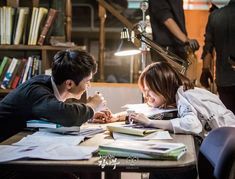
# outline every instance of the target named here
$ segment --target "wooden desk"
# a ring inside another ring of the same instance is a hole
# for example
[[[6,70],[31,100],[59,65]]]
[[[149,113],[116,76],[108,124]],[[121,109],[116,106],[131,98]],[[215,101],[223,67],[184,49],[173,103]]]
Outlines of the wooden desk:
[[[169,161],[151,160],[147,160],[141,159],[133,160],[129,158],[118,158],[116,162],[120,163],[116,165],[116,169],[114,171],[114,164],[106,165],[103,169],[99,165],[99,161],[101,160],[99,156],[95,156],[88,160],[68,161],[62,161],[40,160],[33,159],[27,160],[18,160],[0,164],[0,169],[9,167],[16,170],[20,171],[24,170],[37,171],[61,171],[76,172],[83,171],[96,172],[100,171],[113,172],[142,172],[159,171],[166,170],[170,172],[170,170],[177,170],[181,169],[182,170],[190,168],[196,168],[196,156],[193,137],[190,135],[176,135],[172,134],[173,140],[163,140],[169,142],[183,142],[187,147],[187,151],[185,155],[181,159],[177,161]],[[103,134],[99,134],[92,138],[80,144],[82,145],[89,146],[96,146],[103,143],[113,139],[110,136],[108,131]],[[10,144],[19,140],[23,137],[31,133],[27,132],[21,132],[5,141],[0,144]]]

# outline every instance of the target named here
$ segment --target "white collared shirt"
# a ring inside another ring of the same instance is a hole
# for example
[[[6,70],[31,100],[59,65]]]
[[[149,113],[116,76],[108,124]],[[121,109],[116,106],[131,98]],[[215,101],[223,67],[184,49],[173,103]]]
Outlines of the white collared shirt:
[[[55,83],[53,79],[53,77],[51,77],[51,81],[54,94],[56,98],[60,101],[64,101],[61,97],[61,96]]]

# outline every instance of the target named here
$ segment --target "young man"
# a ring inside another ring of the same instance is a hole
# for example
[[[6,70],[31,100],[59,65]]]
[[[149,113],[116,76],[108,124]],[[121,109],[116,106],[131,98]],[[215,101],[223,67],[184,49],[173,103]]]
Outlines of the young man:
[[[52,76],[42,75],[36,76],[19,86],[5,97],[0,103],[0,141],[4,140],[9,137],[22,130],[26,125],[26,121],[32,119],[43,119],[66,126],[80,126],[89,119],[92,118],[95,112],[105,109],[106,102],[100,93],[88,98],[87,104],[71,103],[65,103],[65,99],[73,98],[80,99],[81,96],[90,85],[90,81],[97,69],[97,65],[94,58],[84,51],[78,51],[78,52],[66,50],[67,51],[59,51],[54,57],[52,68]]]

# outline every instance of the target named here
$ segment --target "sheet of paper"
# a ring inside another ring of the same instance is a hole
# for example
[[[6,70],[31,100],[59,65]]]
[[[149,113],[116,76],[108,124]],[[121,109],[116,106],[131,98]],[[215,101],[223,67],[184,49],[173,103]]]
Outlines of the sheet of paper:
[[[147,135],[143,137],[141,136],[137,136],[131,135],[115,132],[113,132],[113,138],[116,140],[120,139],[123,140],[157,140],[168,139],[172,139],[172,138],[169,133],[168,131],[157,131],[159,132],[155,132]]]
[[[105,131],[104,127],[98,126],[81,126],[79,130],[75,131],[77,130],[72,131],[74,130],[61,130],[61,128],[40,128],[39,131],[42,132],[55,133],[65,135],[76,135],[83,136],[87,138],[91,138],[92,137],[96,134],[101,133]]]
[[[44,146],[52,144],[56,144],[73,145],[77,145],[82,141],[84,140],[84,136],[80,136],[62,135],[56,135],[52,133],[44,132],[45,133],[39,132],[37,132],[32,135],[29,135],[25,137],[19,141],[13,144],[14,145],[34,146]]]
[[[142,104],[127,104],[123,106],[122,107],[122,108],[126,108],[127,109],[132,110],[138,113],[142,113],[149,117],[154,115],[163,113],[168,112],[176,111],[178,109],[164,109],[154,108],[149,106],[145,103],[140,103]]]
[[[0,154],[1,152],[0,158],[0,162],[5,162],[18,159],[27,158],[50,159],[48,160],[76,160],[87,159],[91,158],[93,152],[97,151],[97,147],[78,146],[60,145],[39,146],[22,146],[4,145],[0,145]]]

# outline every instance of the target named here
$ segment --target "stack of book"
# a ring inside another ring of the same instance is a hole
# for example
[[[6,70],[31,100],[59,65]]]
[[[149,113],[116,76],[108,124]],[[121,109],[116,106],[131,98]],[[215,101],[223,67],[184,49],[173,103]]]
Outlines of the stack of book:
[[[178,160],[185,154],[186,150],[186,146],[182,143],[167,143],[159,142],[153,141],[155,142],[145,141],[131,141],[133,142],[120,140],[115,140],[115,141],[105,144],[100,145],[99,148],[99,154],[102,155],[111,155],[117,157],[124,157],[126,158],[131,157],[147,159],[171,160]]]
[[[30,120],[26,122],[26,127],[31,128],[57,128],[61,127],[61,125],[49,122],[45,120]]]

